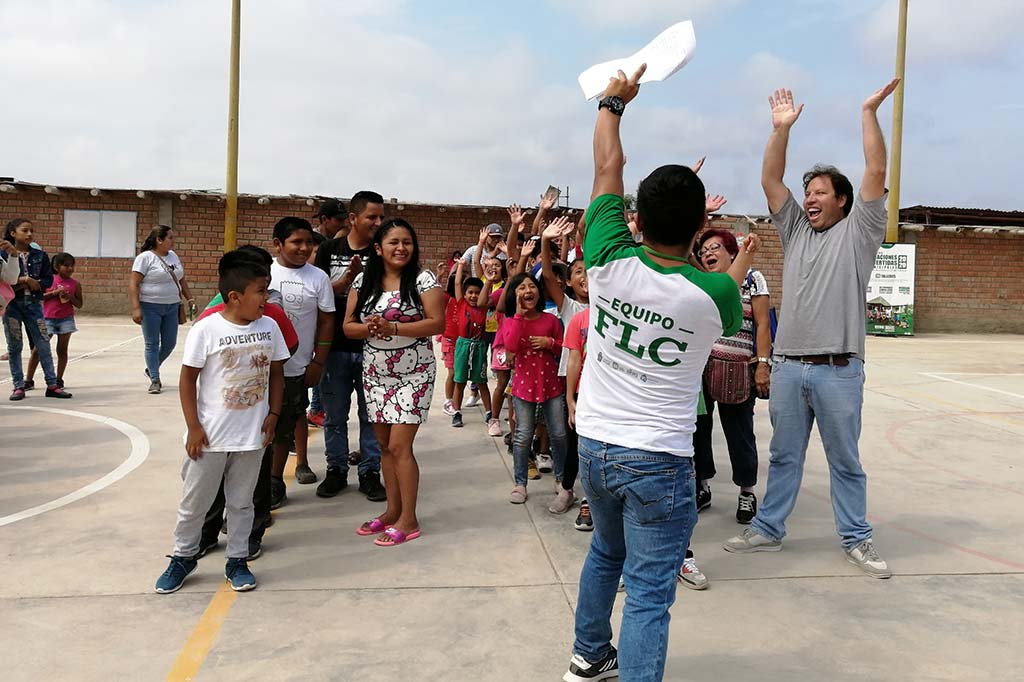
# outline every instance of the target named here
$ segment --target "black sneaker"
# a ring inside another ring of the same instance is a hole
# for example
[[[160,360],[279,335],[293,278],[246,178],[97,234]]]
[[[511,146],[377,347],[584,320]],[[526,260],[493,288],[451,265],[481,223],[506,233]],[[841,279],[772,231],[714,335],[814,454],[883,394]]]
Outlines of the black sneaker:
[[[25,380],[23,384],[23,388],[25,391],[32,390],[35,388],[34,380]]]
[[[300,484],[311,484],[317,482],[317,477],[316,475],[307,464],[296,465],[295,474],[296,481]]]
[[[593,522],[591,516],[589,503],[584,499],[581,503],[579,513],[575,521],[575,527],[577,530],[586,532],[593,531]]]
[[[601,661],[590,663],[577,654],[571,658],[569,669],[563,677],[564,682],[591,682],[618,677],[617,651],[613,646],[609,652]]]
[[[696,503],[697,511],[700,512],[710,507],[711,505],[712,496],[710,488],[699,488],[697,494]]]
[[[193,560],[197,561],[202,558],[218,546],[218,538],[214,537],[213,539],[207,541],[201,540],[198,552],[194,555]]]
[[[350,466],[356,466],[360,463],[362,456],[361,451],[357,451],[349,452],[348,458],[348,462]]]
[[[55,386],[48,387],[45,392],[45,397],[51,398],[66,399],[72,398],[72,394],[66,391],[58,386],[54,385]]]
[[[755,493],[741,492],[738,498],[738,504],[736,514],[736,518],[738,523],[746,525],[751,523],[752,519],[756,516],[757,506],[757,499]]]
[[[55,385],[64,390],[65,386],[63,379],[57,379],[57,383]]]
[[[248,555],[246,561],[253,561],[260,557],[262,553],[262,541],[258,540],[250,539],[248,543]]]
[[[286,485],[283,479],[274,477],[271,477],[271,503],[270,507],[272,510],[280,508],[284,503],[287,498]]]
[[[451,419],[451,426],[453,427],[460,428],[464,426],[463,421],[462,413],[457,410]]]
[[[347,476],[337,467],[328,467],[324,479],[316,489],[316,496],[323,498],[330,498],[337,495],[348,486]]]
[[[359,475],[359,491],[365,495],[369,501],[382,502],[387,500],[386,490],[380,480],[380,476],[379,472],[368,472],[367,474]]]

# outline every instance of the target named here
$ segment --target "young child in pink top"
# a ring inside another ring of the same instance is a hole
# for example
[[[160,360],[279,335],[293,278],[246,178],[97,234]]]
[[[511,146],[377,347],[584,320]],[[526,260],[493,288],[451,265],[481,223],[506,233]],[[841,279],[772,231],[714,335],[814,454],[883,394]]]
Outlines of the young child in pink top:
[[[43,295],[43,308],[45,324],[50,335],[57,338],[57,386],[64,388],[64,374],[68,363],[70,335],[78,331],[75,322],[75,308],[81,308],[84,303],[81,285],[73,276],[75,268],[75,259],[73,255],[62,252],[54,255],[50,260],[54,273],[52,285]],[[27,369],[27,384],[34,384],[33,378],[38,362],[38,352],[33,348]]]
[[[566,442],[564,388],[558,374],[563,335],[562,325],[556,316],[544,312],[544,298],[534,279],[526,273],[519,273],[509,282],[506,294],[506,319],[503,326],[506,353],[514,358],[512,390],[515,425],[513,448],[515,486],[508,500],[514,504],[523,504],[527,498],[528,463],[538,407],[544,411],[554,462],[555,481],[560,481],[564,470]]]

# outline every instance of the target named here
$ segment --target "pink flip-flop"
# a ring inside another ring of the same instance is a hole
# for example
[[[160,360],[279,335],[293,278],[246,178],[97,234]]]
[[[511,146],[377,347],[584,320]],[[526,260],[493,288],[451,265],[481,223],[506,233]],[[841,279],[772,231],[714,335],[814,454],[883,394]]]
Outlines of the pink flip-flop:
[[[378,518],[375,518],[362,524],[356,531],[357,535],[364,536],[377,535],[392,527],[385,524]]]
[[[375,545],[386,547],[396,546],[417,538],[422,534],[419,529],[406,533],[390,525],[384,530],[383,534],[374,541]]]

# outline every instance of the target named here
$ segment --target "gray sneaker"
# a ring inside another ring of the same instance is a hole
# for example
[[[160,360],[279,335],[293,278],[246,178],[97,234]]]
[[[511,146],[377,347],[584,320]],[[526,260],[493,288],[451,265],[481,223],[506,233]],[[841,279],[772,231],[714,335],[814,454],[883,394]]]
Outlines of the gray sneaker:
[[[884,579],[892,577],[892,573],[887,564],[880,556],[874,547],[873,543],[870,539],[864,541],[858,546],[846,551],[848,561],[858,567],[870,576],[875,578]]]
[[[575,500],[574,492],[564,489],[559,486],[556,496],[548,508],[549,513],[557,515],[566,513],[573,505]]]
[[[751,528],[746,528],[741,534],[729,539],[723,544],[723,548],[727,551],[735,553],[747,553],[763,551],[777,551],[781,550],[782,544],[780,540],[773,540],[758,533]]]
[[[148,390],[148,394],[157,394],[161,393],[162,387],[161,380],[157,379],[152,380]]]

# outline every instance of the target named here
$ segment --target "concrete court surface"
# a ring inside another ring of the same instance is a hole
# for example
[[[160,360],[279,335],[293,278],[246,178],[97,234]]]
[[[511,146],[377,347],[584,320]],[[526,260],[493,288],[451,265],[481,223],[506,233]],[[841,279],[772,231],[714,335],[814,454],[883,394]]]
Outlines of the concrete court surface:
[[[498,439],[487,438],[478,411],[468,410],[466,429],[452,430],[435,399],[435,413],[416,441],[422,476],[420,509],[423,537],[401,548],[378,548],[352,531],[379,510],[352,487],[333,500],[317,499],[313,487],[289,483],[289,500],[266,537],[266,554],[251,565],[261,584],[255,592],[237,595],[223,587],[223,541],[176,595],[155,595],[151,587],[166,565],[179,492],[183,426],[175,388],[181,345],[164,367],[165,393],[147,396],[139,328],[118,318],[84,318],[71,344],[72,363],[65,379],[73,401],[46,400],[38,389],[20,404],[0,402],[0,655],[6,680],[497,680],[560,680],[569,659],[579,574],[590,536],[572,529],[575,510],[563,518],[546,513],[554,479],[532,482],[526,507],[508,505],[510,459]],[[1024,674],[1024,549],[1018,518],[1024,508],[1024,363],[1019,336],[923,336],[910,339],[869,338],[862,455],[870,480],[870,509],[878,546],[897,574],[891,581],[869,579],[845,561],[834,532],[821,444],[812,436],[803,491],[781,553],[739,556],[722,551],[721,542],[742,528],[734,522],[735,495],[723,438],[716,433],[718,475],[713,506],[701,514],[692,546],[712,585],[705,593],[679,589],[673,615],[666,679],[723,682],[753,680],[1019,680]],[[100,489],[76,501],[27,518],[16,515],[90,485]],[[757,428],[764,470],[770,434],[766,403],[757,403]],[[323,475],[322,434],[311,437],[311,463]],[[140,464],[104,488],[104,476]],[[4,362],[0,390],[10,388]]]

